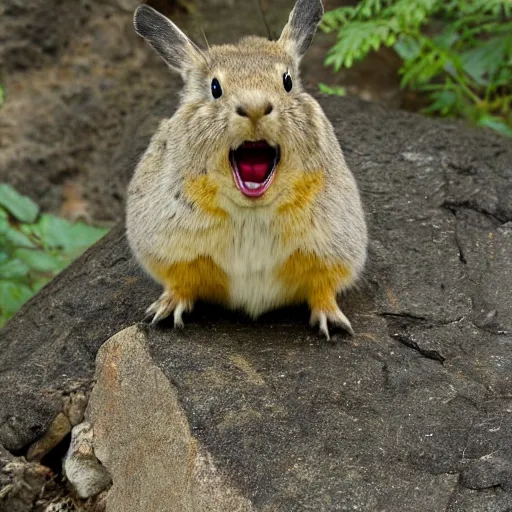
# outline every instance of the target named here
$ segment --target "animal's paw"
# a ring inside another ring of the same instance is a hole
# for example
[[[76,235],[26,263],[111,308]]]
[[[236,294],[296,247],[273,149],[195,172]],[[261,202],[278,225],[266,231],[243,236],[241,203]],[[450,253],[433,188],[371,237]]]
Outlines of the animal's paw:
[[[156,323],[164,319],[173,313],[174,319],[174,326],[177,328],[184,328],[184,323],[182,317],[183,313],[191,311],[193,307],[193,303],[190,301],[177,299],[171,292],[165,291],[146,311],[146,317],[153,316],[152,323]]]
[[[348,332],[351,335],[355,334],[349,320],[337,306],[336,309],[330,311],[312,310],[310,320],[310,325],[314,326],[318,325],[321,333],[325,336],[327,340],[330,340],[330,336],[328,327],[328,323],[341,328]]]

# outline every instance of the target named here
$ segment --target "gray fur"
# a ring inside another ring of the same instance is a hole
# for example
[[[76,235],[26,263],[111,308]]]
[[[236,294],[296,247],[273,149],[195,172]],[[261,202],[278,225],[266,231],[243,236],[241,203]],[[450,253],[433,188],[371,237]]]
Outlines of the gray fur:
[[[282,33],[280,41],[288,40],[293,46],[295,57],[299,59],[306,53],[312,41],[324,12],[323,6],[321,0],[298,0],[290,15],[289,20]]]
[[[190,39],[173,23],[167,18],[156,10],[148,5],[142,4],[136,10],[134,16],[134,25],[136,32],[148,42],[151,46],[164,60],[171,68],[183,73],[184,68],[188,67],[197,55],[201,55],[200,51]]]

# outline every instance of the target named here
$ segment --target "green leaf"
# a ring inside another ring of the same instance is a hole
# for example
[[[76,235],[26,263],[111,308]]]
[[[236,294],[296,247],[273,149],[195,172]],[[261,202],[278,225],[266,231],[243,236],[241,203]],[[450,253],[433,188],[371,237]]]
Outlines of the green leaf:
[[[54,272],[63,268],[63,262],[52,255],[39,250],[23,249],[17,249],[14,253],[14,257],[17,258],[28,265],[33,270],[39,272]]]
[[[30,270],[29,266],[25,263],[20,260],[16,259],[12,259],[8,261],[0,264],[0,279],[5,280],[11,280],[19,278],[26,277]]]
[[[364,22],[352,21],[343,27],[339,32],[337,41],[328,53],[325,63],[334,66],[335,70],[339,70],[342,66],[347,68],[351,67],[353,63],[358,61],[365,57],[372,50],[376,50],[387,41],[392,30],[387,20],[365,21]]]
[[[345,88],[340,86],[330,86],[326,84],[322,83],[318,84],[319,89],[322,93],[332,95],[343,96],[347,93],[346,92]]]
[[[393,47],[398,54],[404,61],[408,61],[416,59],[419,55],[421,48],[419,41],[409,36],[401,35],[398,40]]]
[[[0,234],[2,234],[6,232],[10,225],[8,219],[8,215],[6,211],[1,206],[0,209]]]
[[[430,106],[421,111],[425,113],[430,113],[439,112],[442,116],[446,116],[450,114],[454,109],[458,102],[458,98],[457,94],[453,91],[449,90],[444,90],[440,91],[436,91],[430,94],[430,97],[433,101]]]
[[[20,308],[22,304],[32,297],[34,293],[29,286],[16,283],[9,281],[0,280],[0,315],[3,321],[5,321]]]
[[[410,0],[396,0],[390,8],[389,10],[397,19],[402,31],[407,31],[409,32],[418,30],[422,24],[426,22],[428,18],[437,6],[438,0],[415,0],[414,2]]]
[[[30,248],[35,248],[36,246],[28,236],[18,229],[8,224],[3,234],[5,236],[6,240],[10,242],[13,246],[17,247]]]
[[[17,219],[22,222],[31,223],[35,221],[39,212],[39,208],[37,204],[33,202],[30,198],[23,196],[16,191],[13,187],[7,184],[0,184],[0,205],[4,207]]]
[[[394,33],[390,33],[384,42],[385,46],[390,47],[394,45],[396,43],[397,39],[396,35]]]
[[[507,136],[512,137],[512,127],[507,124],[504,120],[498,117],[489,115],[483,115],[477,122],[478,125],[490,128],[502,134]]]
[[[351,7],[342,7],[325,12],[320,24],[320,28],[325,32],[330,32],[337,29],[341,26],[347,23],[354,15],[355,10]]]
[[[459,40],[460,36],[454,27],[448,25],[443,31],[432,39],[435,44],[440,48],[446,50],[451,49],[455,42]]]
[[[46,278],[41,278],[39,279],[38,279],[32,283],[32,289],[33,289],[35,293],[39,292],[41,288],[42,288],[52,279]]]
[[[372,16],[372,12],[371,7],[364,2],[361,2],[361,6],[362,6],[358,14],[365,18],[368,18]]]
[[[0,185],[0,326],[4,324],[22,304],[81,253],[105,234],[109,230],[80,223],[72,224],[66,220],[50,215],[39,215],[39,207],[29,199],[22,196],[8,185]]]
[[[472,48],[461,53],[461,62],[464,71],[480,85],[486,85],[491,81],[498,70],[503,64],[506,50],[507,38],[493,38],[488,41],[474,48]]]
[[[91,226],[81,222],[78,222],[74,224],[64,219],[50,215],[42,214],[39,221],[32,229],[33,233],[41,240],[45,247],[52,249],[59,250],[66,254],[70,254],[77,255],[90,246],[107,233],[108,229]]]

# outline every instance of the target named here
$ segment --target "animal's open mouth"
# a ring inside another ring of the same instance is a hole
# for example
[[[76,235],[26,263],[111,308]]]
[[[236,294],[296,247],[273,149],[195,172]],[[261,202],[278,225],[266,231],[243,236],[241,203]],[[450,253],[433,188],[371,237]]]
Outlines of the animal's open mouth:
[[[279,147],[275,148],[271,146],[265,141],[246,141],[235,150],[231,150],[229,155],[235,181],[238,188],[245,196],[254,198],[262,196],[272,183],[279,160]]]

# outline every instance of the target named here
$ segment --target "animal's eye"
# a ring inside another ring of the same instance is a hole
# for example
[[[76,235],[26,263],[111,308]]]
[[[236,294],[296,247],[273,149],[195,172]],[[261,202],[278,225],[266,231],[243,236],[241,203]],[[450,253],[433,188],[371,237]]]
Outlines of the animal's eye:
[[[222,90],[221,86],[219,82],[216,78],[213,78],[211,85],[211,88],[212,96],[216,99],[222,96]]]
[[[283,75],[283,84],[286,91],[289,92],[291,91],[293,85],[291,75],[287,72],[286,71]]]

